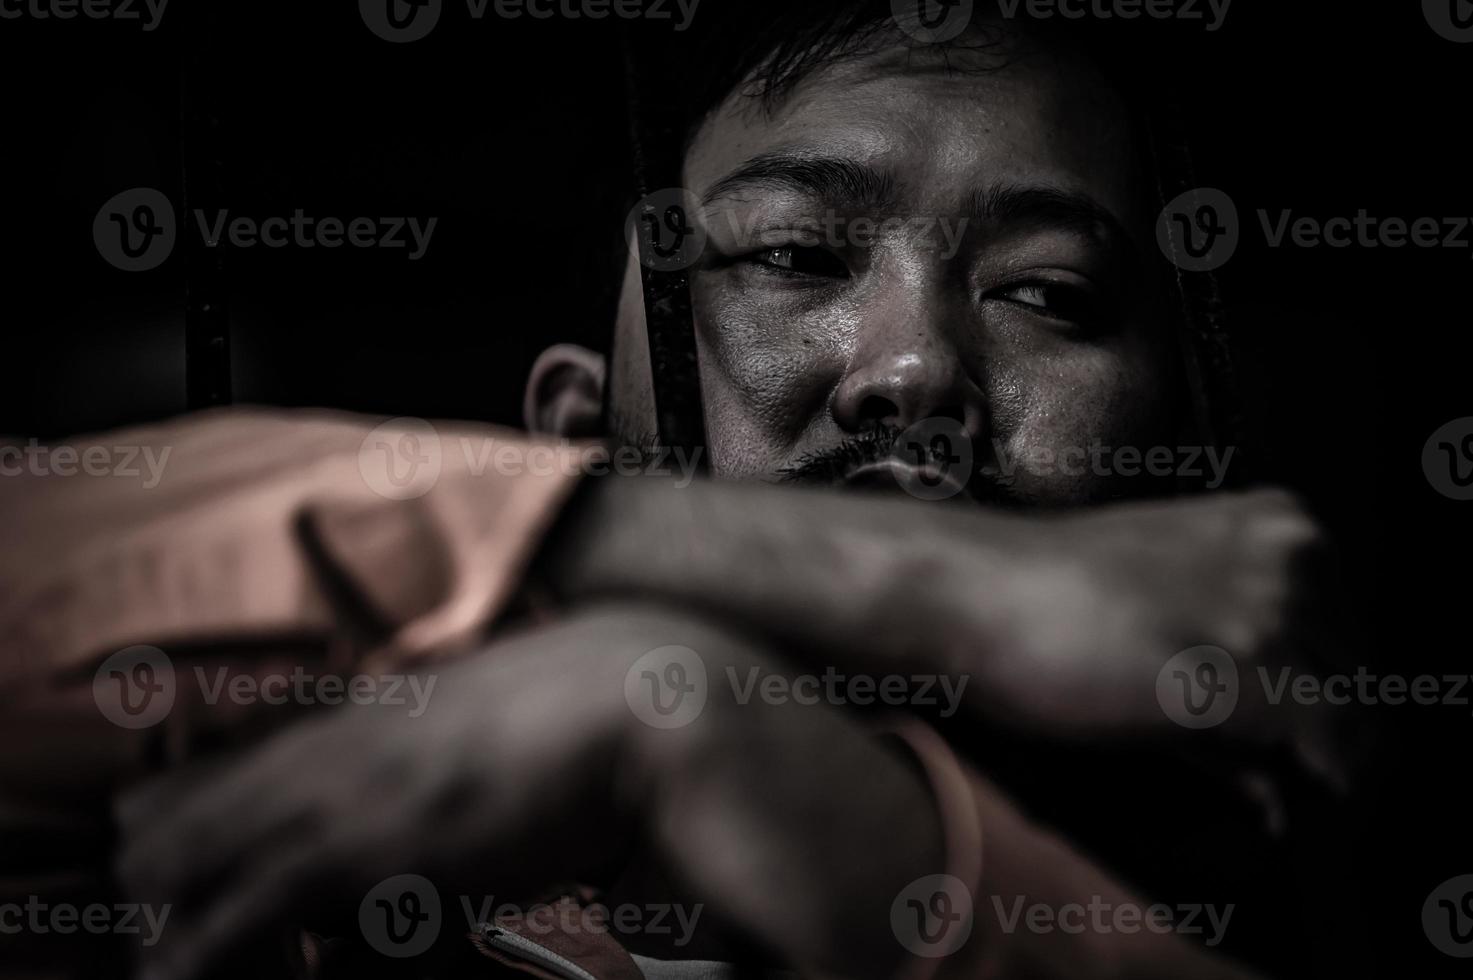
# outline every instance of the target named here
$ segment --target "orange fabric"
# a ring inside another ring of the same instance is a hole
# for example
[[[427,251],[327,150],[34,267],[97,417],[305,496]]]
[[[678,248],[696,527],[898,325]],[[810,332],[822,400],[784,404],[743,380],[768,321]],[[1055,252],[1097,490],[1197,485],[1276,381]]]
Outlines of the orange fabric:
[[[269,637],[330,638],[358,605],[389,629],[388,644],[408,655],[426,654],[469,639],[504,609],[538,540],[576,481],[577,448],[539,445],[537,470],[507,475],[495,453],[511,447],[502,460],[524,459],[536,443],[505,430],[459,423],[385,430],[371,420],[347,414],[218,411],[150,427],[73,440],[79,450],[98,445],[151,451],[162,463],[159,481],[106,475],[25,475],[0,478],[0,511],[5,521],[5,545],[0,550],[0,692],[72,669],[129,644],[193,644]],[[386,481],[385,463],[392,457],[401,479],[411,472],[403,450],[422,459],[417,485],[400,488]],[[340,576],[348,594],[335,596],[333,579]],[[422,490],[424,494],[400,500],[384,496]]]
[[[93,672],[106,656],[136,644],[155,646],[181,665],[248,678],[305,670],[374,672],[375,662],[446,654],[482,635],[513,598],[531,556],[577,480],[579,447],[543,445],[515,432],[463,423],[379,424],[380,420],[337,413],[228,410],[188,417],[154,426],[67,440],[81,460],[89,447],[108,447],[116,472],[84,472],[79,465],[0,475],[0,742],[13,748],[0,761],[0,903],[40,897],[81,903],[114,900],[105,870],[111,859],[110,797],[118,790],[201,747],[248,742],[303,708],[206,702],[194,669],[171,671],[178,686],[166,719],[134,730],[111,723],[94,699]],[[0,960],[13,970],[51,977],[122,975],[125,959],[109,937],[30,936],[0,935]]]

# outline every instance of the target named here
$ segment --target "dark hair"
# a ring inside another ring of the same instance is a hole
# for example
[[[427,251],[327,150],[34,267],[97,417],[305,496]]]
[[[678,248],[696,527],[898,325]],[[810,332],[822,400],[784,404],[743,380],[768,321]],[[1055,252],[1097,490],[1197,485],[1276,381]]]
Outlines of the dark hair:
[[[1193,48],[1184,32],[1148,22],[1058,18],[1032,19],[1016,15],[1005,23],[997,0],[977,0],[968,31],[949,41],[935,44],[909,39],[897,29],[893,0],[704,0],[702,16],[688,38],[667,38],[668,59],[663,69],[687,143],[704,117],[738,89],[770,111],[810,75],[840,62],[901,41],[942,57],[960,50],[992,50],[1002,56],[1008,39],[1021,33],[1052,46],[1068,45],[1086,56],[1133,107],[1160,95],[1163,79],[1179,76],[1171,67],[1190,60]],[[982,69],[958,60],[957,72],[998,70],[1008,63],[1003,60]]]

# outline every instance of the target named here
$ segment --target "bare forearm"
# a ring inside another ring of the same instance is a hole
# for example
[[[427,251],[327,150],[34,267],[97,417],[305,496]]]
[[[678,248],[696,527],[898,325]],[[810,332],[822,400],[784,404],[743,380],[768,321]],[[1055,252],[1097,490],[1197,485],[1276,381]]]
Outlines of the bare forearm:
[[[681,489],[651,480],[608,480],[587,487],[543,562],[543,577],[569,600],[614,596],[656,599],[703,612],[770,636],[787,648],[844,656],[850,669],[967,672],[991,628],[999,639],[1008,632],[1016,603],[1010,599],[1002,544],[991,550],[990,536],[1004,542],[1016,536],[1013,519],[919,507],[891,500],[751,485],[700,483]],[[967,595],[956,594],[955,563],[946,546],[969,549]],[[942,629],[964,599],[969,628]],[[947,650],[942,637],[967,632],[966,649]],[[963,543],[954,530],[964,521],[973,522]]]

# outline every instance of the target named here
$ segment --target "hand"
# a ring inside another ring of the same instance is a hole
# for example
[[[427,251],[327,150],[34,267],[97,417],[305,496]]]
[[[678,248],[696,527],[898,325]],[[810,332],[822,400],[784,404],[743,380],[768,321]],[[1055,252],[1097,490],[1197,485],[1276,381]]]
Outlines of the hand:
[[[1161,731],[1180,734],[1161,697],[1184,694],[1170,676],[1157,688],[1169,660],[1192,647],[1211,646],[1225,651],[1234,660],[1238,705],[1223,731],[1226,735],[1261,745],[1302,741],[1329,762],[1331,734],[1326,713],[1298,710],[1289,697],[1274,706],[1265,695],[1258,668],[1308,668],[1307,639],[1318,629],[1321,644],[1333,626],[1328,616],[1315,623],[1308,616],[1320,600],[1307,564],[1324,544],[1317,526],[1286,493],[1260,491],[1106,508],[1080,515],[1035,521],[1014,528],[1013,567],[1006,590],[1007,614],[972,620],[972,630],[992,637],[987,652],[972,656],[990,716],[1066,733]],[[967,570],[959,568],[948,581],[950,602],[965,611]],[[1191,663],[1185,666],[1189,682],[1196,683]],[[1208,691],[1186,691],[1203,700]]]
[[[698,620],[646,608],[621,607],[574,614],[556,626],[507,639],[440,672],[426,712],[414,719],[401,707],[347,705],[286,729],[241,757],[216,761],[154,783],[122,801],[120,878],[131,900],[173,907],[161,942],[144,952],[150,976],[178,980],[215,974],[278,927],[330,909],[354,933],[359,902],[376,882],[405,872],[425,875],[441,893],[446,937],[458,938],[459,895],[533,898],[544,887],[611,874],[641,840],[666,874],[685,884],[723,918],[795,964],[837,975],[885,976],[904,954],[887,929],[890,901],[906,882],[942,869],[939,831],[927,787],[906,762],[829,706],[738,704],[721,674],[725,668],[770,667],[761,651]],[[625,694],[625,676],[643,653],[670,644],[697,649],[710,676],[707,706],[688,726],[662,731],[639,720]]]
[[[1304,639],[1329,624],[1305,619],[1313,586],[1302,564],[1321,539],[1314,524],[1288,494],[1264,491],[1110,507],[1062,516],[1025,517],[901,500],[744,485],[698,484],[679,490],[650,481],[608,480],[589,491],[542,563],[542,577],[570,599],[618,595],[677,602],[773,638],[781,648],[852,673],[926,672],[967,679],[964,704],[971,716],[1045,737],[1184,735],[1157,698],[1157,680],[1175,654],[1204,644],[1221,648],[1236,659],[1240,706],[1214,738],[1256,748],[1290,745],[1302,765],[1332,783],[1345,781],[1338,737],[1326,712],[1266,703],[1256,667],[1305,665]]]

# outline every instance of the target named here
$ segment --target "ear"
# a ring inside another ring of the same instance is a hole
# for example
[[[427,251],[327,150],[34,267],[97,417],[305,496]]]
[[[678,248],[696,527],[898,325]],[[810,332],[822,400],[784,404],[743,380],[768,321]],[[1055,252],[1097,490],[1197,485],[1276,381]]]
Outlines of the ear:
[[[530,371],[524,397],[523,413],[525,426],[531,432],[577,438],[597,437],[603,434],[603,399],[607,373],[607,362],[603,355],[578,345],[560,344],[546,349],[539,355]]]

